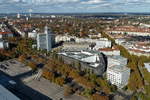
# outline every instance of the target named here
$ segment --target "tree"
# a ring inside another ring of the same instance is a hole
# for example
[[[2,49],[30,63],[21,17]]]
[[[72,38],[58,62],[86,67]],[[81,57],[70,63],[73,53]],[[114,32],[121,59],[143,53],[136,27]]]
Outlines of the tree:
[[[55,79],[55,81],[58,85],[63,86],[64,82],[65,84],[65,79],[61,77],[59,77]]]
[[[23,63],[24,63],[27,57],[26,55],[21,55],[20,57],[19,55],[18,61],[22,62]]]
[[[30,61],[27,65],[30,67],[34,70],[38,69],[37,68],[37,67],[36,63]]]
[[[105,96],[102,96],[98,94],[93,94],[92,96],[92,100],[109,100],[109,97]]]
[[[85,96],[90,98],[92,95],[92,89],[85,89],[82,94]]]
[[[45,68],[43,71],[42,76],[51,81],[54,81],[55,77],[55,74],[54,73],[49,71],[49,70]]]
[[[72,87],[66,86],[64,90],[64,96],[69,96],[73,94],[73,91]]]

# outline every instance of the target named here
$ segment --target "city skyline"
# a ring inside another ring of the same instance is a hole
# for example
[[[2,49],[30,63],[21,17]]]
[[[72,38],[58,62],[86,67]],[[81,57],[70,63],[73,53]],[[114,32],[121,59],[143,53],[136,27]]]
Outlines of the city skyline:
[[[144,1],[138,0],[6,0],[0,0],[0,13],[25,13],[29,12],[38,13],[75,13],[77,12],[81,13],[92,12],[150,12],[150,6],[149,8],[150,1],[148,0],[142,0]]]

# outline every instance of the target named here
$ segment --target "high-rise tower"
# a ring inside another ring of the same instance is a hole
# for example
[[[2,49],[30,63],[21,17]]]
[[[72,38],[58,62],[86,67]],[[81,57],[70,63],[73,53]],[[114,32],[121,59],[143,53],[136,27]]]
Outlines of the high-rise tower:
[[[55,44],[55,36],[51,30],[46,26],[45,27],[44,33],[39,33],[37,36],[37,46],[38,50],[42,49],[42,50],[46,49],[44,50],[50,51]]]

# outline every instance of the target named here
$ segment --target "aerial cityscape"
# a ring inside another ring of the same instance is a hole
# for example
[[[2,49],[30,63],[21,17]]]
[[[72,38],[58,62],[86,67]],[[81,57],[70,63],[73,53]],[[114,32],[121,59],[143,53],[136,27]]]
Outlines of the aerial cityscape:
[[[0,100],[150,100],[150,24],[150,6],[149,8],[150,0],[139,1],[141,0],[0,0],[0,76]]]

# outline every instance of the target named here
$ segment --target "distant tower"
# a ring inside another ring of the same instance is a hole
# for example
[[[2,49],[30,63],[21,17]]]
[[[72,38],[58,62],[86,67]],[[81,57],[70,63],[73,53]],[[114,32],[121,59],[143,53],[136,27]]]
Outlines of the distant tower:
[[[43,50],[44,49],[48,51],[50,51],[55,44],[55,36],[50,29],[49,30],[47,26],[45,26],[45,28],[44,33],[40,34],[37,35],[37,46],[38,50],[42,49]]]
[[[31,9],[29,9],[29,16],[32,17],[32,14],[33,10]]]
[[[20,14],[18,12],[17,16],[18,20],[20,18]]]

